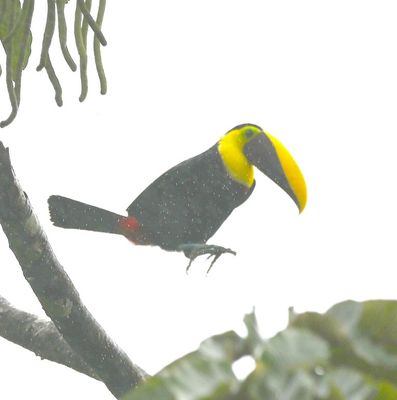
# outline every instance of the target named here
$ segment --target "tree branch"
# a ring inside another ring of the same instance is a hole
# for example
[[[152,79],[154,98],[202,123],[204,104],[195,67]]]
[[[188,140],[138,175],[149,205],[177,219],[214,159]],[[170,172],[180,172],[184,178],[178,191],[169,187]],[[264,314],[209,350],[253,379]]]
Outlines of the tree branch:
[[[8,150],[0,143],[0,222],[8,239],[10,247],[18,260],[24,275],[40,302],[44,310],[70,347],[92,368],[95,373],[106,385],[117,399],[135,387],[145,379],[147,375],[144,371],[132,363],[126,354],[115,344],[89,312],[82,302],[78,293],[70,279],[57,259],[32,209],[26,194],[22,190],[16,179],[12,168]]]
[[[0,295],[0,336],[35,353],[40,358],[49,360],[66,366],[91,377],[95,379],[99,379],[95,372],[73,351],[56,328],[52,322],[43,320],[32,314],[17,309],[10,305],[8,301]]]

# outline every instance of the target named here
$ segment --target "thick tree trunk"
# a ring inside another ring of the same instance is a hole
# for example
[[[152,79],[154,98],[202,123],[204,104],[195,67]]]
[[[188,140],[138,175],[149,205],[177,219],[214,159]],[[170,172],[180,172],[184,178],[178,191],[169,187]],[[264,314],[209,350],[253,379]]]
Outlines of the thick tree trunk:
[[[78,293],[70,279],[57,259],[33,211],[26,194],[21,188],[15,177],[11,164],[8,150],[0,143],[0,222],[8,239],[10,247],[19,262],[24,275],[40,302],[44,310],[66,342],[74,352],[110,390],[117,399],[143,381],[147,375],[144,371],[132,363],[126,354],[117,346],[93,317],[82,302]]]

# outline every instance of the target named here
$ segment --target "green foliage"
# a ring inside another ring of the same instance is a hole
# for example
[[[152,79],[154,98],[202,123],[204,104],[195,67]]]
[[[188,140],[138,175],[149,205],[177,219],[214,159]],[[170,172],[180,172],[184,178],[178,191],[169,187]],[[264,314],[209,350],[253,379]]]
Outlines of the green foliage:
[[[10,124],[16,117],[21,99],[21,89],[22,73],[28,63],[31,52],[32,36],[30,29],[35,4],[35,0],[23,0],[23,6],[19,0],[0,0],[0,38],[6,54],[6,78],[8,94],[12,110],[8,118],[0,123],[0,127],[4,127]],[[79,98],[81,102],[86,98],[88,90],[87,65],[87,40],[88,26],[94,33],[94,56],[102,94],[107,92],[107,84],[101,57],[100,45],[106,45],[106,40],[101,30],[106,4],[106,0],[98,0],[98,7],[96,20],[92,17],[91,12],[92,0],[76,0],[76,6],[74,28],[76,46],[78,50],[80,63],[81,93]],[[76,71],[77,67],[69,52],[67,44],[67,23],[64,12],[65,7],[70,0],[47,0],[47,18],[44,31],[40,59],[37,71],[45,70],[54,89],[56,102],[60,107],[63,103],[62,96],[62,88],[50,58],[50,49],[58,20],[58,33],[60,46],[66,62],[72,71]],[[0,76],[2,70],[0,65]]]
[[[2,42],[7,59],[6,64],[6,72],[7,88],[9,95],[12,110],[8,118],[0,123],[0,127],[5,126],[12,122],[16,115],[20,101],[22,70],[26,67],[31,51],[32,36],[30,30],[30,26],[33,12],[34,0],[26,0],[22,8],[19,0],[0,0],[0,41]]]
[[[397,301],[377,301],[359,302],[347,301],[336,305],[324,314],[310,312],[301,314],[291,313],[289,326],[272,338],[266,340],[261,337],[258,330],[254,313],[246,315],[245,322],[248,333],[245,338],[239,336],[234,332],[229,332],[209,338],[201,344],[198,350],[187,355],[169,365],[132,393],[126,395],[122,400],[207,400],[211,399],[248,400],[397,400]],[[244,355],[252,357],[255,361],[255,369],[243,380],[238,380],[233,371],[233,363]]]
[[[19,1],[3,0],[3,2],[0,6],[5,11],[0,13],[0,39],[3,43],[6,54],[10,56],[11,76],[14,81],[17,81],[18,70],[20,67],[25,68],[27,64],[31,51],[31,46],[32,38],[30,30],[25,32],[26,21],[29,17],[30,10],[26,7],[23,11]],[[25,46],[18,46],[23,42]]]

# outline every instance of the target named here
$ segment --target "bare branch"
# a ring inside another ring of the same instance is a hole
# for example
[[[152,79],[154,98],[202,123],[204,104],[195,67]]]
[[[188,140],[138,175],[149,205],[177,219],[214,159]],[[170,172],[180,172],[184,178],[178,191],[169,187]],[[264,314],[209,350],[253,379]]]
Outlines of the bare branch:
[[[99,379],[95,373],[71,348],[65,341],[52,322],[43,320],[32,314],[17,309],[10,305],[7,300],[0,295],[0,336],[8,340],[33,352],[42,359],[46,359],[64,365],[77,371],[85,374],[95,379]]]
[[[54,254],[50,245],[32,209],[26,194],[22,190],[15,177],[11,164],[8,150],[0,143],[0,222],[8,239],[10,247],[18,260],[24,275],[40,302],[43,308],[65,340],[76,353],[94,370],[96,375],[103,381],[116,398],[120,398],[124,394],[135,387],[145,379],[147,375],[143,370],[133,364],[128,357],[111,339],[86,308],[73,284]]]

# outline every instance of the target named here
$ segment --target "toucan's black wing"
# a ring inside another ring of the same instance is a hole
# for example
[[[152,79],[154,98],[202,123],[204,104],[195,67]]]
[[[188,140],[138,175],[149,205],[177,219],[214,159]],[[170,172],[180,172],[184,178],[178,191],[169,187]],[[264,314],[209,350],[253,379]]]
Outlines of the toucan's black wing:
[[[141,227],[140,232],[143,242],[161,247],[168,250],[177,250],[179,245],[189,243],[204,243],[215,233],[232,211],[246,200],[253,191],[255,184],[248,188],[230,178],[225,169],[216,145],[205,152],[181,163],[167,171],[146,188],[132,203],[127,210],[129,215],[136,218]]]

